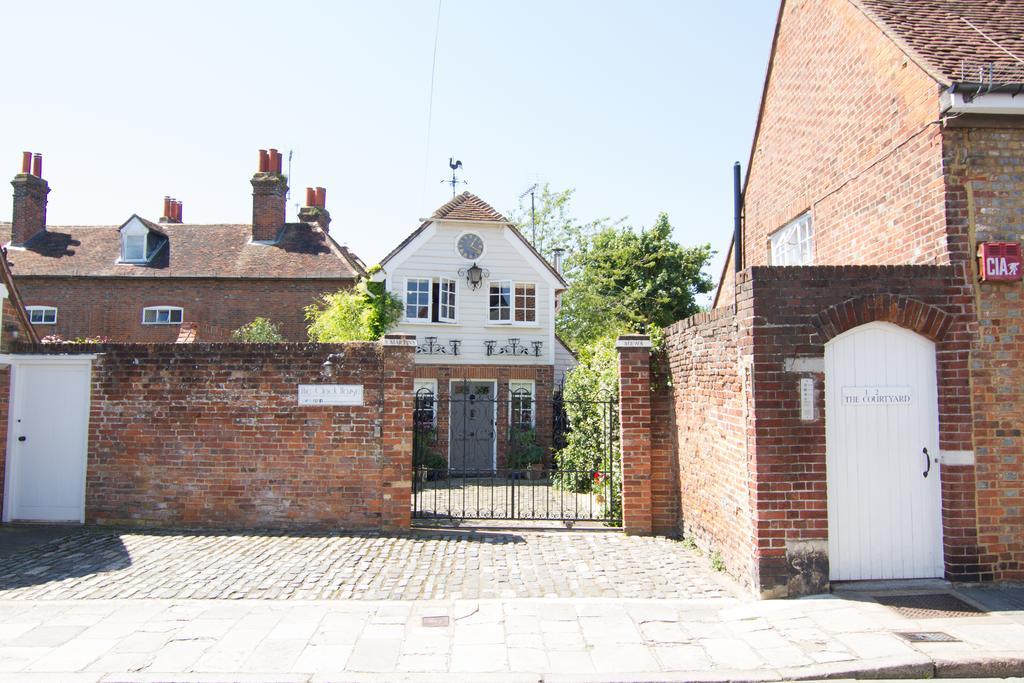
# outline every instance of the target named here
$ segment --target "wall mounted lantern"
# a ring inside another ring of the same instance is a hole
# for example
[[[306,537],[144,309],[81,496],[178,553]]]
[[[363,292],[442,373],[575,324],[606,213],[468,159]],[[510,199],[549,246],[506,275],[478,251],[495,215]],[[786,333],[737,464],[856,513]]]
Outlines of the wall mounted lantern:
[[[465,278],[471,289],[476,290],[481,286],[484,278],[488,278],[490,274],[488,270],[479,266],[474,262],[472,266],[468,268],[462,268],[458,270],[458,275]]]
[[[330,379],[334,376],[335,370],[335,362],[343,360],[345,354],[341,353],[333,353],[328,355],[325,361],[320,365],[320,374],[325,379]]]

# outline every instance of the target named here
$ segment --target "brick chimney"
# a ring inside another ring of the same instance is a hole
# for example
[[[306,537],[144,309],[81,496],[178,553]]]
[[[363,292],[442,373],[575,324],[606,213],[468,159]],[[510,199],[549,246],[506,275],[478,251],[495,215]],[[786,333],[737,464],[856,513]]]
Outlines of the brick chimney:
[[[287,180],[282,174],[282,155],[275,149],[260,150],[258,171],[251,179],[253,190],[253,208],[252,241],[274,242],[285,224],[286,196],[288,189]]]
[[[178,224],[182,223],[182,202],[171,197],[165,195],[163,214],[159,220],[160,223],[167,223]]]
[[[329,231],[329,227],[331,220],[330,213],[325,209],[326,199],[326,189],[322,187],[306,188],[306,205],[299,209],[298,215],[300,220],[307,223],[316,223],[325,233]]]
[[[50,190],[48,184],[42,177],[42,155],[38,153],[23,152],[22,169],[11,182],[14,188],[11,244],[17,246],[23,245],[46,228],[46,214],[47,196]]]

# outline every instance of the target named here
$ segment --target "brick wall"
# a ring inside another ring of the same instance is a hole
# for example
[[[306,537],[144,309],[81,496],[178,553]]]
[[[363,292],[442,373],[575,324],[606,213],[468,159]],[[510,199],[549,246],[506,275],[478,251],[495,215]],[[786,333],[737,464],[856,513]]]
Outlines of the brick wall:
[[[828,580],[824,381],[822,360],[826,341],[854,326],[880,319],[898,324],[937,341],[940,448],[946,452],[971,449],[970,385],[967,371],[973,325],[971,295],[958,268],[950,266],[822,267],[796,268],[758,267],[741,272],[737,278],[737,307],[699,315],[666,329],[666,349],[671,372],[680,478],[680,511],[684,533],[708,550],[720,553],[729,571],[762,596],[800,595],[824,590]],[[943,527],[947,578],[963,580],[981,579],[969,467],[943,465]],[[800,420],[799,378],[812,377],[818,388],[815,421]]]
[[[146,343],[173,342],[178,336],[179,325],[142,325],[142,309],[147,306],[164,305],[183,307],[185,321],[199,324],[198,340],[206,342],[229,341],[232,331],[260,316],[269,318],[278,325],[286,340],[296,342],[308,340],[303,309],[322,294],[350,288],[352,280],[262,280],[69,278],[21,276],[16,279],[26,305],[50,305],[58,307],[57,323],[53,325],[35,325],[40,336],[57,334],[66,339],[105,336],[112,341]]]
[[[787,2],[776,43],[745,192],[744,267],[769,264],[768,235],[809,208],[813,213],[815,264],[923,264],[951,262],[943,222],[944,196],[938,116],[937,84],[911,60],[848,0],[821,0],[813,2]]]
[[[652,534],[654,527],[654,516],[652,494],[652,402],[650,362],[651,344],[649,337],[642,335],[622,335],[618,339],[619,415],[620,441],[622,468],[622,525],[625,532],[631,534]]]
[[[977,500],[977,531],[984,577],[1000,580],[1024,580],[1024,381],[1024,289],[1021,282],[978,282],[973,257],[978,241],[1024,241],[1024,131],[1019,123],[1004,120],[993,127],[981,127],[986,120],[967,120],[964,128],[949,128],[944,135],[947,193],[947,220],[951,233],[968,235],[964,249],[969,281],[973,283],[977,314],[977,330],[970,368],[974,414],[973,427],[975,468],[962,467],[956,482],[957,490],[975,489]]]
[[[674,423],[674,449],[678,463],[677,469],[680,516],[677,532],[692,540],[706,552],[719,552],[732,575],[752,589],[754,536],[749,487],[745,378],[749,364],[749,343],[744,344],[733,306],[683,320],[666,329],[663,358],[671,378],[671,390],[667,396],[659,396],[654,410],[670,409]]]
[[[410,502],[413,347],[351,342],[343,345],[252,345],[234,344],[49,346],[46,353],[100,352],[93,368],[85,519],[90,523],[171,525],[220,528],[365,529],[408,527]],[[325,383],[318,371],[328,353],[343,353],[330,384],[363,384],[363,406],[297,406],[297,384]]]

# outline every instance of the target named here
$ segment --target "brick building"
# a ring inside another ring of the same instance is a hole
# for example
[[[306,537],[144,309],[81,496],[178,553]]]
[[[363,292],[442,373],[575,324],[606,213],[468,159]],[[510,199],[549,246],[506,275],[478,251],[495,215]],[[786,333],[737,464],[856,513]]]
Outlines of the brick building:
[[[156,223],[133,214],[121,225],[95,226],[51,226],[45,221],[49,184],[42,178],[42,157],[25,152],[21,173],[13,178],[14,202],[11,224],[0,223],[0,242],[5,244],[32,322],[41,336],[57,335],[65,339],[100,337],[119,342],[173,342],[183,324],[193,329],[193,336],[203,341],[227,341],[232,331],[261,315],[277,323],[287,341],[302,341],[307,339],[303,309],[319,295],[351,286],[365,271],[360,259],[331,237],[323,187],[306,191],[306,206],[299,211],[300,223],[286,223],[287,178],[281,173],[281,155],[274,150],[261,151],[259,171],[252,177],[253,220],[251,224],[184,224],[181,202],[165,197],[162,217]]]
[[[666,344],[672,391],[662,392],[676,423],[676,441],[657,456],[680,490],[681,532],[720,554],[731,572],[765,597],[821,591],[830,581],[930,577],[967,581],[1024,579],[1024,342],[1018,257],[1024,222],[1024,101],[1024,3],[957,0],[782,0],[741,202],[742,226],[724,267],[713,310],[669,327]]]

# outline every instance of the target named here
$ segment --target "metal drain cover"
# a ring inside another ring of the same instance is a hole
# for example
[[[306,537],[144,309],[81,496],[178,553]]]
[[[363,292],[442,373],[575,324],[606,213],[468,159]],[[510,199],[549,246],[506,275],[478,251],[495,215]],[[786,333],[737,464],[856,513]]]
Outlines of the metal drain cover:
[[[944,632],[897,632],[897,635],[910,642],[960,642],[960,640]]]
[[[449,624],[449,616],[426,616],[422,618],[422,627],[447,627]]]
[[[903,616],[912,619],[954,618],[978,616],[982,612],[972,605],[967,603],[948,593],[933,593],[929,594],[893,595],[878,595],[872,596],[874,600],[895,610]]]

